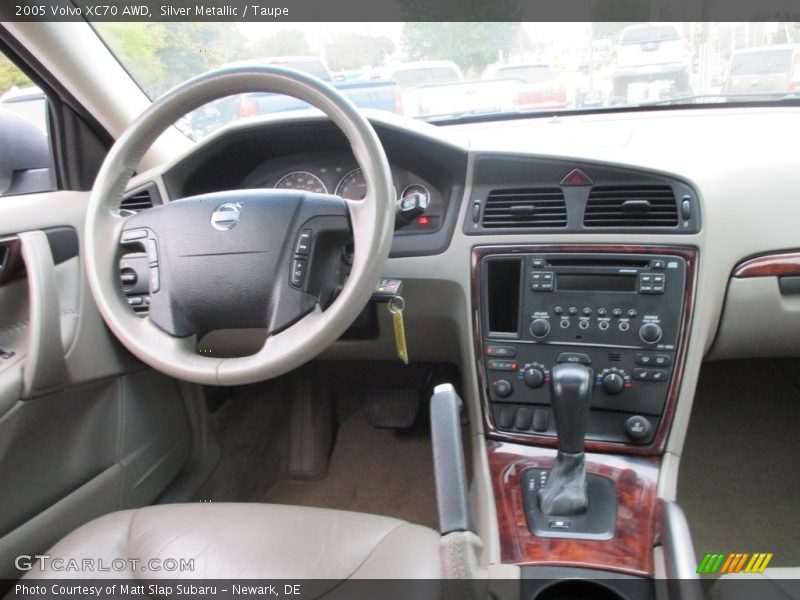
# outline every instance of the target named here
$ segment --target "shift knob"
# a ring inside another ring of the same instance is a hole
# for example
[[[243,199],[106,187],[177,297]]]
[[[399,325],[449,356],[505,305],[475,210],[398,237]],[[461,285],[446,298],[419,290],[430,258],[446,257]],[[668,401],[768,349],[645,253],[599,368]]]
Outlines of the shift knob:
[[[575,363],[561,363],[554,366],[551,370],[551,388],[552,408],[555,420],[557,435],[558,450],[563,453],[572,454],[578,454],[584,452],[586,427],[592,391],[593,373],[591,369],[583,365]]]

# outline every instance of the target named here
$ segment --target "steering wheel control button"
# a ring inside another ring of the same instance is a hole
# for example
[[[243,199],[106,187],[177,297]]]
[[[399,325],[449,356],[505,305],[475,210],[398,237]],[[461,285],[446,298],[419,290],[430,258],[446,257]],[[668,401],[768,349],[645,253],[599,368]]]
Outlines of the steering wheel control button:
[[[132,229],[134,230],[123,231],[121,238],[121,243],[129,243],[133,242],[147,238],[147,230],[143,229]]]
[[[496,380],[492,382],[492,386],[494,390],[498,397],[505,398],[511,395],[513,391],[513,387],[511,383],[506,380],[502,379],[500,380]]]
[[[515,356],[517,351],[514,346],[494,345],[490,345],[486,347],[486,352],[487,356],[494,357],[502,357],[511,358]]]
[[[487,361],[487,365],[490,370],[501,371],[514,371],[518,370],[518,363],[513,360],[491,359]]]
[[[576,363],[580,364],[587,365],[591,364],[591,358],[587,354],[574,352],[564,352],[559,354],[557,358],[557,363]]]
[[[309,256],[313,233],[311,229],[304,229],[300,234],[297,241],[295,251],[297,255],[305,256]]]
[[[652,425],[646,418],[637,415],[627,419],[625,423],[625,431],[629,438],[636,441],[642,441],[647,439],[650,437],[652,430]]]
[[[160,275],[159,270],[157,266],[152,266],[150,269],[150,290],[151,294],[157,293],[160,288]]]
[[[305,281],[307,261],[303,259],[294,259],[292,268],[291,281],[292,285],[299,288],[302,287]]]
[[[150,238],[146,240],[146,246],[148,261],[151,265],[158,265],[158,253],[157,244],[156,239]]]
[[[548,320],[540,318],[533,320],[530,326],[530,331],[533,337],[540,338],[544,338],[549,334],[550,330],[550,324]]]

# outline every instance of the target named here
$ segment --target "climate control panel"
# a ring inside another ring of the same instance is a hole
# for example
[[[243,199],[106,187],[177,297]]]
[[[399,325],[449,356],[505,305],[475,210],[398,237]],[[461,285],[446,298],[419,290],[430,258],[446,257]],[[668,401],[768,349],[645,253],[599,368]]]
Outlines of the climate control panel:
[[[686,259],[680,255],[572,253],[492,255],[483,258],[481,269],[482,358],[491,418],[499,431],[538,435],[556,435],[551,410],[550,372],[554,364],[577,361],[593,370],[594,386],[586,439],[644,445],[651,442],[664,412],[674,371],[680,341],[687,268]]]

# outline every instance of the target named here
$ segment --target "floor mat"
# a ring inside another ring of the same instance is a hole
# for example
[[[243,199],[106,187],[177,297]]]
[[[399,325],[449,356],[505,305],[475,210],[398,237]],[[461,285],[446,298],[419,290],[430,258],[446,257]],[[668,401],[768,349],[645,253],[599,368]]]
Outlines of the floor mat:
[[[438,526],[430,434],[418,428],[401,431],[374,428],[369,424],[364,410],[359,410],[346,419],[339,429],[327,477],[320,481],[280,480],[264,497],[262,501],[365,512],[394,517],[434,528]]]
[[[800,423],[800,392],[774,361],[754,360],[705,363],[699,382],[678,482],[678,501],[687,514],[698,558],[713,552],[774,552],[771,566],[800,566],[800,471],[798,427]]]

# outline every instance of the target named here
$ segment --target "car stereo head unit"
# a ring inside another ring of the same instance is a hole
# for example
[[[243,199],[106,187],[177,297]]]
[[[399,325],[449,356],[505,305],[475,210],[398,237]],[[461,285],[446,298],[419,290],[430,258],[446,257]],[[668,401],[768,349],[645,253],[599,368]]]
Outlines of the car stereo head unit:
[[[484,256],[479,265],[483,362],[486,375],[486,387],[496,428],[508,432],[554,435],[554,425],[549,418],[549,376],[551,367],[559,362],[574,361],[591,366],[595,383],[588,433],[589,439],[640,444],[651,442],[664,411],[681,333],[688,262],[684,254],[557,252],[526,253],[500,252]]]

